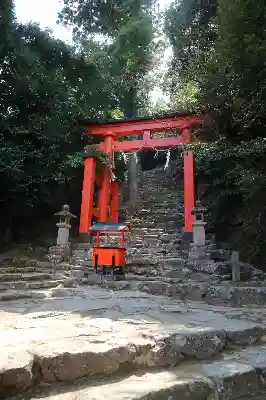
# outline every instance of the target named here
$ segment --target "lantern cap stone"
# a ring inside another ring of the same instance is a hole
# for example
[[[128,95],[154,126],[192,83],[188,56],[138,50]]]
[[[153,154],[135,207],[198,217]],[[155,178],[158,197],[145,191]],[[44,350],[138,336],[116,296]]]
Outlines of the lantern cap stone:
[[[64,204],[61,211],[54,214],[56,216],[66,217],[73,218],[78,218],[75,215],[70,212],[70,208],[69,205],[65,204],[65,206]]]
[[[192,209],[191,213],[192,215],[199,214],[205,214],[207,212],[207,208],[203,206],[203,205],[200,200],[197,200],[196,203],[195,207]]]

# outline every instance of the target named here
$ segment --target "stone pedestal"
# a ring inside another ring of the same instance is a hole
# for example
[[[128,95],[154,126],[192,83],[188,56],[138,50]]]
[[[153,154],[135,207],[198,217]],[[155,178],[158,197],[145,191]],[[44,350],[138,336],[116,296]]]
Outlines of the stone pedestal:
[[[207,254],[205,229],[206,223],[202,219],[198,220],[196,219],[193,223],[193,243],[190,244],[189,251],[189,257],[195,259],[209,259],[209,254]]]
[[[59,265],[61,262],[66,261],[66,262],[70,260],[71,258],[71,249],[69,245],[70,244],[65,245],[59,245],[53,246],[49,248],[48,256],[49,260],[53,262],[54,266]]]
[[[192,243],[190,244],[189,253],[189,258],[196,259],[209,259],[209,255],[206,251],[206,246],[204,245],[198,245],[194,243]]]
[[[206,222],[199,220],[195,220],[193,223],[193,244],[195,244],[197,246],[204,246],[205,248],[206,242],[205,230]]]
[[[69,237],[69,231],[71,227],[71,225],[66,223],[67,222],[60,222],[56,224],[59,229],[58,228],[57,242],[57,246],[66,246],[68,245]]]
[[[232,275],[232,281],[235,282],[239,282],[241,279],[241,273],[240,268],[239,255],[237,252],[233,252],[232,255],[231,259]]]

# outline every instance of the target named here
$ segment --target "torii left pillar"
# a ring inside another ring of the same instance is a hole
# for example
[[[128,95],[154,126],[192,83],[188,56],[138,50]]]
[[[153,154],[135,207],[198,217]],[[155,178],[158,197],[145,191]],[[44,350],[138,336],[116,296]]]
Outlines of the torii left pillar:
[[[193,227],[194,217],[192,214],[192,210],[195,206],[195,172],[194,159],[194,155],[193,151],[185,151],[183,155],[184,159],[184,238],[186,242],[191,242],[193,238]],[[191,129],[186,127],[182,132],[183,140],[184,138],[184,143],[189,143],[190,139]]]
[[[102,182],[100,191],[99,196],[98,204],[99,214],[99,222],[107,222],[109,214],[109,203],[111,192],[111,173],[110,168],[104,164],[102,172]],[[113,164],[113,152],[114,144],[116,136],[113,132],[109,131],[104,137],[104,144],[105,152],[108,156],[109,163]]]
[[[119,203],[119,183],[117,182],[113,182],[111,185],[111,192],[110,211],[110,221],[113,223],[118,223],[118,219]]]
[[[85,157],[84,164],[84,177],[83,181],[82,200],[80,218],[80,225],[79,232],[82,234],[87,234],[91,225],[92,218],[93,212],[93,202],[95,182],[96,172],[96,161],[95,157]]]

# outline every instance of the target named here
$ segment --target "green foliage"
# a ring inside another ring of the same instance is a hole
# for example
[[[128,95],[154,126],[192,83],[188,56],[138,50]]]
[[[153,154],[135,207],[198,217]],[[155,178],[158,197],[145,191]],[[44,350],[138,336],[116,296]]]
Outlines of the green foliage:
[[[105,83],[109,90],[110,95],[116,99],[118,108],[127,116],[132,116],[137,115],[137,111],[145,97],[140,89],[142,80],[150,66],[153,44],[152,42],[154,34],[152,19],[152,12],[153,0],[114,0],[100,1],[96,0],[89,3],[83,0],[74,1],[72,0],[64,0],[64,7],[59,16],[59,20],[64,24],[74,26],[75,36],[84,52],[91,61],[96,55],[96,61],[105,76]],[[92,53],[88,51],[91,46],[98,50]],[[103,40],[98,40],[96,36],[100,34]]]
[[[86,0],[64,0],[64,6],[59,16],[61,22],[67,25],[70,23],[75,26],[75,31],[81,36],[86,36],[88,33],[93,34],[100,34],[109,36],[111,38],[118,36],[121,29],[130,24],[132,20],[135,16],[140,14],[148,16],[153,0],[115,0],[109,1],[93,0],[88,3]]]
[[[167,11],[166,31],[173,47],[174,58],[168,79],[171,83],[173,100],[185,97],[185,107],[189,110],[192,96],[195,107],[212,109],[215,115],[213,127],[216,131],[214,142],[203,145],[197,145],[195,149],[199,176],[201,181],[209,184],[209,193],[220,206],[227,201],[228,209],[222,208],[223,215],[216,215],[218,225],[220,221],[230,209],[234,198],[238,199],[235,213],[240,215],[248,203],[252,213],[259,211],[249,204],[258,203],[258,199],[263,198],[266,187],[266,155],[265,151],[266,95],[265,87],[266,67],[266,36],[265,32],[266,16],[266,3],[262,1],[242,0],[208,0],[204,1],[192,0],[183,2],[174,2]],[[265,224],[265,213],[260,209],[261,218],[246,218],[245,227],[246,233],[260,231],[260,224]],[[191,97],[191,87],[197,89]],[[256,251],[262,251],[259,244]],[[184,88],[188,90],[184,97]],[[250,238],[254,239],[254,235],[250,233]],[[260,236],[260,243],[264,242]]]
[[[224,196],[239,195],[245,200],[256,195],[258,191],[266,184],[266,177],[264,173],[264,162],[266,154],[266,141],[260,138],[247,142],[243,142],[233,147],[225,138],[221,138],[211,143],[197,143],[186,146],[187,149],[193,149],[196,157],[196,166],[200,179],[203,181],[211,183],[211,191],[215,191],[217,196]]]
[[[188,69],[193,64],[195,68],[209,51],[214,47],[217,35],[216,13],[217,7],[217,0],[184,0],[180,2],[176,0],[170,6],[166,13],[165,24],[165,30],[170,40],[173,49],[174,57],[172,74],[178,70],[178,74],[186,74]]]
[[[170,74],[173,84],[178,83],[177,89],[172,89],[173,99],[180,99],[188,110],[191,106],[208,107],[216,111],[216,122],[218,133],[223,139],[224,147],[216,143],[217,149],[214,161],[213,149],[209,152],[211,145],[207,144],[205,157],[207,162],[201,162],[202,168],[207,163],[219,181],[218,175],[222,177],[220,189],[233,186],[232,181],[237,180],[234,190],[241,192],[254,182],[258,184],[264,184],[263,176],[264,142],[255,139],[265,137],[264,127],[265,123],[266,95],[264,82],[266,74],[266,37],[264,28],[266,21],[266,6],[263,1],[254,2],[250,0],[237,0],[233,2],[228,0],[209,0],[205,2],[193,1],[174,2],[170,7],[167,13],[166,24],[166,31],[173,46],[174,52],[174,59]],[[242,157],[239,161],[240,153],[246,155],[247,145],[249,149],[249,157]],[[261,150],[260,158],[257,157],[258,145]],[[252,158],[252,169],[249,163]],[[220,161],[217,165],[217,156]]]
[[[66,191],[83,172],[79,157],[86,143],[92,143],[92,138],[83,136],[83,130],[75,124],[77,119],[102,117],[109,108],[113,110],[117,102],[109,96],[109,89],[105,85],[105,78],[98,66],[62,42],[51,37],[49,31],[43,31],[35,24],[23,25],[17,24],[13,16],[12,2],[4,2],[1,7],[0,69],[1,73],[0,92],[0,176],[1,186],[0,191],[1,209],[3,217],[0,232],[0,241],[7,228],[19,232],[22,226],[17,226],[19,220],[24,225],[28,218],[33,218],[40,209],[51,214],[61,206],[57,202],[65,201],[69,195]]]

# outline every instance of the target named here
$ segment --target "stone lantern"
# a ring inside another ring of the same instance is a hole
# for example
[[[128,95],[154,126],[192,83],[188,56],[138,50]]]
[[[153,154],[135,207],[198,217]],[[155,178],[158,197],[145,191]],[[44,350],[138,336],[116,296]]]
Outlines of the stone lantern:
[[[198,201],[197,199],[196,206],[192,209],[191,214],[195,216],[195,218],[193,224],[193,243],[194,245],[202,247],[206,245],[205,230],[206,223],[204,220],[204,215],[206,214],[207,210],[202,204],[199,199]]]
[[[66,246],[68,245],[69,237],[69,231],[71,227],[70,222],[72,218],[76,218],[76,216],[71,213],[69,205],[64,205],[61,211],[53,215],[61,217],[60,218],[59,222],[56,224],[58,228],[57,245],[58,246]]]

